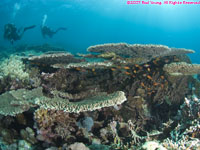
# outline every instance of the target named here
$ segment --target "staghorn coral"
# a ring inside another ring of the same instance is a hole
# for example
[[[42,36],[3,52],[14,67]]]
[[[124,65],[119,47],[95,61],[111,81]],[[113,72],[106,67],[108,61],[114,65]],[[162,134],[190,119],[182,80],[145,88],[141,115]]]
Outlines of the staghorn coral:
[[[42,92],[42,88],[41,87],[34,89],[29,91],[29,90],[24,89],[20,89],[15,91],[10,91],[5,93],[1,95],[0,96],[0,114],[7,116],[7,115],[14,116],[23,112],[29,110],[29,108],[35,106],[32,103],[36,97],[39,97],[43,95]]]
[[[177,63],[173,63],[164,65],[164,66],[163,70],[170,74],[170,75],[175,76],[188,75],[192,75],[200,73],[200,64],[189,64],[184,62],[181,62]]]
[[[25,70],[25,65],[21,60],[21,58],[17,56],[12,55],[7,59],[6,59],[1,63],[0,67],[1,75],[4,77],[10,77],[12,81],[13,80],[20,80],[24,82],[29,79],[29,75]]]
[[[194,51],[192,50],[182,49],[170,48],[166,46],[162,45],[154,45],[150,44],[148,45],[136,44],[130,45],[132,44],[120,43],[113,43],[109,44],[106,44],[91,46],[87,49],[87,51],[92,52],[105,53],[105,52],[109,53],[113,52],[118,55],[125,56],[127,56],[135,58],[144,58],[148,60],[149,61],[156,57],[161,57],[168,56],[185,54],[190,53],[194,53]],[[144,61],[143,63],[145,63]]]
[[[180,110],[178,112],[175,118],[176,123],[177,122],[175,127],[171,130],[170,135],[170,137],[165,139],[163,142],[163,146],[164,146],[170,150],[174,150],[178,149],[183,150],[188,149],[195,150],[199,148],[200,148],[200,139],[199,141],[200,133],[200,127],[199,123],[200,119],[200,99],[199,99],[195,96],[193,96],[189,98],[185,98],[185,99],[184,103],[180,106]]]
[[[93,97],[87,98],[81,101],[77,102],[70,102],[66,99],[61,98],[57,97],[54,98],[42,97],[36,99],[35,104],[39,105],[42,108],[46,109],[61,110],[72,113],[72,112],[77,113],[83,112],[86,111],[94,111],[94,110],[117,105],[122,104],[126,99],[124,92],[120,91],[115,92],[110,94],[107,94],[103,93]]]

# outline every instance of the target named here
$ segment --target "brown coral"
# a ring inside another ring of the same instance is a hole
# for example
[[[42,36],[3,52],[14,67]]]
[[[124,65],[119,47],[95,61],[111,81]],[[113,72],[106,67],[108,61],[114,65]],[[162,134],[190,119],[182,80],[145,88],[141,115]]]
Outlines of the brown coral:
[[[114,53],[121,56],[126,56],[134,58],[143,58],[149,61],[156,57],[160,57],[178,55],[190,53],[194,53],[194,51],[192,50],[183,49],[171,48],[168,47],[163,45],[157,45],[149,44],[145,45],[139,44],[133,44],[133,45],[125,43],[113,43],[109,44],[106,44],[91,46],[86,50],[90,52],[107,53]],[[145,63],[144,61],[143,63]]]
[[[37,136],[39,140],[42,140],[47,142],[51,142],[54,140],[55,140],[60,137],[61,138],[65,140],[70,139],[70,138],[72,135],[77,129],[76,120],[77,120],[77,116],[73,114],[70,114],[66,112],[55,110],[51,110],[39,109],[35,112],[34,117],[37,123],[39,132],[38,131],[39,135]]]
[[[190,75],[199,74],[200,72],[200,64],[190,64],[183,62],[178,62],[180,63],[176,63],[166,64],[163,69],[165,71],[171,75],[176,76],[186,75]]]
[[[36,97],[39,97],[43,95],[41,87],[34,89],[29,91],[29,90],[24,89],[20,89],[15,91],[10,91],[5,93],[1,95],[0,96],[0,114],[7,116],[7,115],[14,116],[28,110],[32,106],[33,108],[33,102]]]

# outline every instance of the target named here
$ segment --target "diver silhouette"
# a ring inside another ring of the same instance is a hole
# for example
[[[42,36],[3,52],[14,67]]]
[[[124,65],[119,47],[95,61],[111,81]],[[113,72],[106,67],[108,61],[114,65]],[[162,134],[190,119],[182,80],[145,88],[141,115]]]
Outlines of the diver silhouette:
[[[63,30],[64,30],[64,31],[68,29],[64,27],[61,27],[56,30],[55,31],[50,28],[46,26],[41,26],[41,31],[43,38],[46,38],[47,35],[49,38],[52,38],[54,34],[55,35],[58,31]]]
[[[21,29],[17,29],[15,25],[10,23],[9,23],[5,25],[4,28],[4,39],[9,40],[12,45],[14,42],[15,41],[20,40],[25,32],[26,31],[30,29],[32,29],[36,27],[36,25],[34,25],[27,27],[23,28],[22,32]]]

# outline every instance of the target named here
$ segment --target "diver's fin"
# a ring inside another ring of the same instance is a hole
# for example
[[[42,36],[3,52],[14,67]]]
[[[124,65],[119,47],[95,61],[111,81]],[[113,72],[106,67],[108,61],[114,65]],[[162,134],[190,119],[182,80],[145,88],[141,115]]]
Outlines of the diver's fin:
[[[25,27],[24,30],[25,31],[36,27],[36,25],[31,25],[33,26]]]
[[[61,30],[67,30],[67,28],[63,27],[58,28],[55,32],[56,33]]]

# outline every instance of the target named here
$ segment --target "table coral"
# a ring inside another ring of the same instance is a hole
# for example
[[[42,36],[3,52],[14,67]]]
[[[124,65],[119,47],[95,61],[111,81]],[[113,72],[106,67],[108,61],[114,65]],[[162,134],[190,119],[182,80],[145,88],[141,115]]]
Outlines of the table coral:
[[[126,56],[134,58],[145,58],[149,61],[153,59],[153,58],[160,57],[178,55],[190,53],[195,53],[193,52],[195,51],[181,48],[170,48],[166,46],[162,45],[158,45],[148,44],[144,45],[140,44],[136,44],[118,43],[111,43],[107,44],[103,44],[99,45],[91,46],[86,50],[90,52],[105,53],[109,53],[113,52],[118,55],[122,56]]]
[[[186,75],[190,75],[199,74],[200,72],[200,64],[190,64],[183,62],[178,62],[180,63],[176,63],[166,64],[163,69],[165,71],[171,75],[176,76]]]
[[[121,104],[125,101],[127,100],[123,91],[118,91],[110,94],[105,94],[105,93],[85,99],[78,102],[70,102],[66,99],[61,98],[57,97],[54,98],[42,97],[36,99],[35,104],[39,105],[42,108],[47,109],[58,110],[62,110],[66,112],[74,113],[78,113],[86,111],[93,111],[97,109],[101,109],[101,108],[113,106]]]
[[[1,95],[0,96],[0,114],[7,116],[7,115],[14,116],[23,112],[29,110],[30,107],[34,105],[32,103],[36,97],[39,97],[43,95],[42,93],[42,89],[40,88],[35,88],[37,89],[30,90],[30,91],[25,89],[21,89],[14,91],[10,91],[5,93]]]

